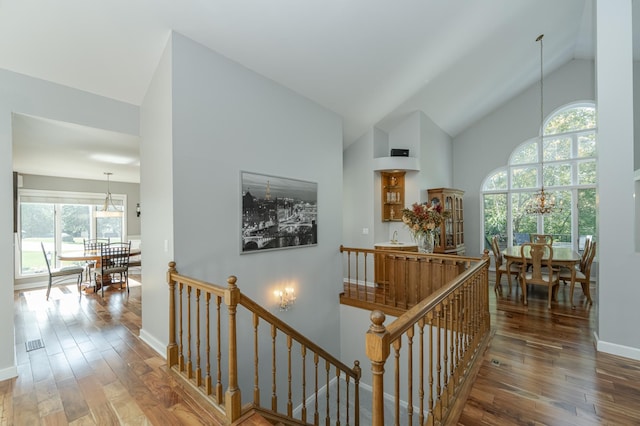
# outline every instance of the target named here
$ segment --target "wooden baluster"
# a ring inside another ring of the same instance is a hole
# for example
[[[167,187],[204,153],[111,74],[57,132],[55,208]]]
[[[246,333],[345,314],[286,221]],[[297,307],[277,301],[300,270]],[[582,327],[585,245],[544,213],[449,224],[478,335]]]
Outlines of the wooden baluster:
[[[217,372],[216,395],[216,402],[221,405],[223,401],[223,391],[221,373],[222,375],[221,360],[221,307],[222,299],[220,296],[216,296],[216,303],[217,325],[217,355],[216,353],[217,361]]]
[[[428,391],[429,395],[428,402],[428,417],[432,422],[434,418],[434,386],[433,363],[433,359],[434,355],[433,348],[433,319],[434,313],[432,311],[427,314],[427,323],[429,327],[429,355],[428,359],[429,379],[429,386]]]
[[[210,305],[211,293],[207,291],[205,301],[206,299],[206,360],[207,358],[206,368],[205,387],[206,395],[211,395],[212,393],[211,363],[211,351],[210,328]]]
[[[356,378],[354,384],[355,389],[354,402],[354,422],[355,426],[359,426],[360,413],[359,408],[360,408],[359,395],[359,382],[361,375],[361,370],[360,363],[357,359],[354,363],[354,371],[356,374]]]
[[[456,317],[457,307],[455,293],[451,298],[449,318],[450,340],[449,376],[449,384],[448,388],[449,392],[448,397],[448,405],[450,405],[454,395],[456,380],[455,374],[456,356],[456,349],[455,348],[457,340]]]
[[[336,366],[336,386],[337,390],[336,397],[336,421],[335,425],[340,426],[340,375],[340,371]]]
[[[169,262],[169,269],[167,273],[167,278],[169,289],[169,342],[167,346],[167,367],[171,368],[174,365],[178,364],[178,348],[176,340],[176,322],[175,301],[176,281],[171,279],[171,274],[177,272],[175,267],[177,263],[173,262]]]
[[[239,418],[241,413],[241,393],[238,387],[237,352],[237,335],[236,312],[237,307],[240,297],[240,292],[236,285],[237,279],[235,276],[230,276],[227,280],[228,285],[226,290],[224,299],[227,306],[229,319],[228,328],[228,386],[225,395],[225,408],[227,419],[232,422]]]
[[[273,323],[271,327],[272,349],[272,390],[271,405],[273,411],[277,411],[277,394],[276,375],[277,371],[276,360],[276,341],[277,329]]]
[[[394,395],[395,399],[394,404],[394,422],[397,426],[399,424],[400,414],[400,357],[401,341],[401,337],[393,341],[392,345],[394,349],[394,363],[395,361],[394,370]]]
[[[179,284],[179,300],[180,304],[179,309],[179,371],[183,373],[185,369],[184,360],[183,343],[184,339],[183,330],[183,284],[181,281]]]
[[[189,379],[193,378],[193,366],[191,348],[191,341],[192,343],[191,334],[191,294],[192,288],[189,284],[187,287],[187,365],[186,363],[187,376]]]
[[[359,301],[360,299],[360,289],[359,282],[360,284],[359,277],[359,252],[356,252],[356,258],[355,263],[356,269],[356,275],[355,279],[356,285],[356,297]]]
[[[437,335],[436,346],[436,400],[435,420],[438,420],[442,418],[442,410],[441,412],[442,404],[442,356],[443,356],[441,348],[442,334],[442,315],[443,303],[440,303],[436,308],[436,331]]]
[[[384,426],[384,365],[390,353],[390,349],[389,334],[383,324],[386,317],[383,312],[375,310],[370,315],[371,324],[366,334],[366,354],[371,363],[372,383],[372,426]]]
[[[351,292],[351,284],[352,286],[351,279],[351,251],[348,251],[347,254],[347,294],[350,299],[352,297]]]
[[[424,350],[424,338],[425,316],[418,321],[419,333],[419,359],[420,357],[419,371],[419,424],[422,425],[424,424],[424,394],[425,396],[424,387],[424,361],[425,357]]]
[[[325,426],[331,426],[330,415],[330,382],[329,378],[330,370],[330,365],[328,361],[329,360],[325,360],[325,376],[326,376],[325,380],[326,392],[326,407],[325,422]]]
[[[292,417],[292,409],[293,405],[292,400],[292,360],[291,356],[292,340],[291,336],[287,334],[287,358],[288,356],[287,365],[288,392],[287,405],[287,413],[288,417]]]
[[[364,253],[364,284],[365,282],[364,288],[365,300],[367,300],[368,289],[367,270],[367,262],[368,254]],[[371,293],[374,298],[375,296],[375,291]]]
[[[259,317],[255,312],[253,315],[254,339],[254,382],[253,401],[256,406],[260,406],[260,400],[259,377],[259,343],[258,335]]]
[[[448,355],[449,343],[448,335],[450,330],[448,326],[449,308],[449,301],[446,297],[443,302],[442,320],[443,338],[442,350],[443,358],[443,365],[441,378],[443,385],[441,396],[442,406],[445,407],[448,405],[448,401],[447,397],[449,380],[448,373],[448,365],[449,359]]]
[[[408,420],[408,424],[413,424],[413,348],[414,326],[412,326],[406,331],[407,337],[407,347],[408,354],[407,352],[408,361],[407,359],[408,366],[407,377],[408,393],[407,404]]]
[[[318,354],[314,352],[314,359],[315,381],[315,385],[314,396],[315,394],[314,419],[313,424],[317,426],[319,425],[319,401],[318,403],[319,395],[318,396],[319,388],[319,358]]]
[[[306,345],[301,345],[302,369],[302,404],[301,415],[301,419],[305,424],[307,421],[306,395]]]
[[[202,384],[202,371],[201,366],[200,343],[200,298],[201,290],[196,288],[196,370],[195,372],[196,386],[200,387]]]

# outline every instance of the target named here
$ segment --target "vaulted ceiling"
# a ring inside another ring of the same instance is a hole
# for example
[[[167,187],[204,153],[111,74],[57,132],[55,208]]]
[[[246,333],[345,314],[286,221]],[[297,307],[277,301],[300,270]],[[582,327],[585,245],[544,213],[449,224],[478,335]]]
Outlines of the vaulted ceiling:
[[[343,117],[345,147],[375,125],[387,131],[409,113],[420,109],[453,138],[462,130],[539,79],[539,47],[534,38],[544,32],[545,74],[574,59],[594,58],[593,0],[269,0],[135,0],[88,1],[84,0],[0,0],[0,67],[140,106],[172,29],[334,111]]]

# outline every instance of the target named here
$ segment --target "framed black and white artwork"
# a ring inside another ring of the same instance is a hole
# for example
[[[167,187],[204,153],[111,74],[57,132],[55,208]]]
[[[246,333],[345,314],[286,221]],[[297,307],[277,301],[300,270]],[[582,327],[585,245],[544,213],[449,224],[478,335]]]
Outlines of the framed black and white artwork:
[[[268,250],[309,246],[317,245],[317,183],[301,180],[242,171],[241,176],[242,205],[241,230],[241,253],[250,253]]]

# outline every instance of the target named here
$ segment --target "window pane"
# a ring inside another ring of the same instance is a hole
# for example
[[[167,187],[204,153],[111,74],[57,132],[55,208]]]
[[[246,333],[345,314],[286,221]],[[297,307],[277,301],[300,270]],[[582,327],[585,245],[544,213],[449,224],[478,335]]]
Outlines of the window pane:
[[[488,191],[493,190],[503,190],[507,189],[507,171],[499,171],[490,177],[485,181],[484,190]]]
[[[596,222],[596,191],[593,187],[588,189],[582,189],[578,190],[578,232],[580,239],[587,235],[597,235]]]
[[[596,127],[595,107],[589,106],[590,107],[583,106],[566,109],[566,110],[558,112],[558,113],[546,123],[544,134],[555,134],[584,129],[591,129]]]
[[[578,184],[596,184],[596,161],[587,161],[578,163]]]
[[[510,164],[525,164],[534,163],[538,162],[538,143],[534,141],[523,145],[516,151],[513,154],[510,160]]]
[[[100,218],[100,217],[96,219],[96,224],[97,238],[109,238],[111,242],[122,242],[122,217],[106,217]]]
[[[21,274],[33,274],[46,272],[46,265],[40,244],[41,241],[45,243],[45,249],[50,253],[52,259],[55,253],[54,234],[55,221],[54,223],[54,206],[51,204],[27,203],[22,203],[20,207],[21,214],[20,218],[21,228]]]
[[[62,252],[72,252],[83,251],[83,238],[89,235],[90,223],[90,212],[91,207],[87,205],[61,205],[62,217],[62,233],[61,237],[62,247]]]
[[[560,164],[544,165],[544,184],[546,187],[571,185],[571,173],[572,167],[570,163],[562,163]]]
[[[485,248],[491,250],[491,238],[496,235],[499,236],[499,244],[501,249],[507,246],[507,194],[503,193],[501,194],[485,194],[483,198],[484,202],[484,218]]]
[[[595,157],[597,154],[596,143],[596,139],[595,132],[591,132],[578,136],[578,154],[577,154],[579,158],[590,157]]]
[[[527,193],[512,193],[511,196],[512,219],[513,243],[516,245],[529,241],[529,233],[537,233],[537,216],[528,214],[524,210],[530,201],[534,193],[529,192]]]
[[[561,211],[554,212],[543,216],[543,233],[552,234],[554,239],[553,246],[571,246],[572,242],[571,233],[571,191],[549,191],[549,196],[555,201],[557,206],[561,208]]]
[[[571,138],[566,137],[562,138],[546,139],[544,142],[544,153],[543,151],[544,161],[566,160],[571,158]]]
[[[538,186],[537,177],[538,168],[535,166],[531,166],[527,167],[515,167],[511,169],[512,175],[512,180],[511,184],[512,188],[534,188]]]

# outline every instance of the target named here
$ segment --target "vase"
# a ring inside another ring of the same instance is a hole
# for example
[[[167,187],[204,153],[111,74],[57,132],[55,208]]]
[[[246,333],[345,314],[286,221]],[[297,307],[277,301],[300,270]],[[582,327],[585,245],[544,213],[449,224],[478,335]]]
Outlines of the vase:
[[[419,252],[424,253],[433,253],[434,247],[434,234],[431,232],[427,232],[419,235],[417,239],[418,244]]]

